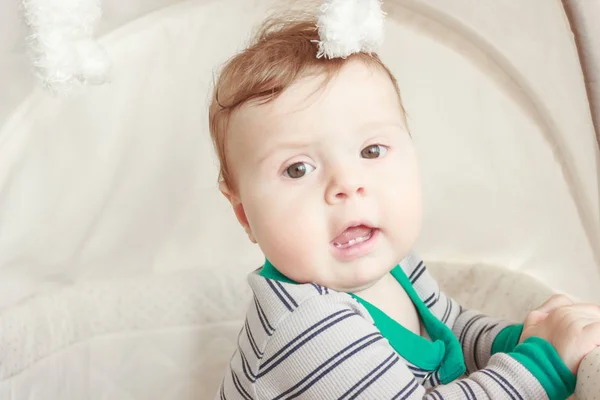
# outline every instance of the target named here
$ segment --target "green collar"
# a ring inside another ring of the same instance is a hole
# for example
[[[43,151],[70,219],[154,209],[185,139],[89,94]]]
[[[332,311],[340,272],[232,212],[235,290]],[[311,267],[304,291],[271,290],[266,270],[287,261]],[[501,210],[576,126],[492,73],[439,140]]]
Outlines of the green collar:
[[[429,371],[438,370],[441,384],[446,384],[462,376],[466,370],[461,346],[455,335],[447,326],[434,316],[418,295],[401,267],[398,265],[392,269],[391,273],[406,292],[416,307],[425,328],[432,342],[410,331],[394,320],[378,308],[355,294],[348,293],[365,307],[373,319],[375,325],[397,353],[414,365],[424,370]],[[259,274],[263,277],[292,284],[298,284],[280,273],[267,259]]]

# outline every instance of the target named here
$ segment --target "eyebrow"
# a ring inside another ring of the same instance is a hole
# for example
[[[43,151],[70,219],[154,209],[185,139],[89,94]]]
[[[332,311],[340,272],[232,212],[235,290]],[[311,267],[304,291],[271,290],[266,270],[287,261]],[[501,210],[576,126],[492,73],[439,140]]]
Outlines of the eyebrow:
[[[391,121],[377,122],[367,123],[362,125],[359,131],[363,132],[363,131],[380,129],[389,128],[399,128],[406,131],[406,127],[403,121],[395,120],[389,120]]]
[[[274,140],[272,145],[267,147],[264,153],[258,160],[258,165],[262,164],[273,155],[273,151],[276,149],[278,150],[283,149],[290,150],[303,148],[308,146],[308,142],[290,141]]]

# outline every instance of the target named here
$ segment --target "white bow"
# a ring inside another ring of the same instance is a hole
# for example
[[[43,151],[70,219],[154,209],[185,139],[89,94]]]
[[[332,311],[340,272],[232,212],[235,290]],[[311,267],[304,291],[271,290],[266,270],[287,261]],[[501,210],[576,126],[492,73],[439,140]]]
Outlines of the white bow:
[[[344,58],[354,53],[362,52],[371,53],[375,51],[381,46],[384,36],[384,13],[381,7],[381,0],[325,0],[321,6],[317,25],[320,39],[317,57],[338,58]]]
[[[106,52],[93,38],[94,30],[101,16],[100,0],[23,0],[23,9],[25,21],[30,29],[28,40],[29,53],[32,59],[36,75],[45,87],[55,94],[66,94],[74,85],[85,84],[102,84],[108,80],[111,64]]]

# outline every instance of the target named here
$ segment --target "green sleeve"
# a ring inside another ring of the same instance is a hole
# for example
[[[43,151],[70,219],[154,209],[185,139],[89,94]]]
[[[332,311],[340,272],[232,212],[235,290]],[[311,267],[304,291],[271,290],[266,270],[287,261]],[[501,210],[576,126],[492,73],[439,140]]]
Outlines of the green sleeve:
[[[507,353],[528,369],[540,383],[545,390],[550,400],[565,400],[574,393],[576,382],[576,377],[563,362],[554,348],[550,343],[543,339],[536,337],[530,337],[520,344],[516,346],[512,352]]]
[[[496,336],[492,345],[492,355],[498,353],[508,353],[512,351],[518,344],[521,334],[523,330],[523,323],[518,325],[512,325],[505,328]]]

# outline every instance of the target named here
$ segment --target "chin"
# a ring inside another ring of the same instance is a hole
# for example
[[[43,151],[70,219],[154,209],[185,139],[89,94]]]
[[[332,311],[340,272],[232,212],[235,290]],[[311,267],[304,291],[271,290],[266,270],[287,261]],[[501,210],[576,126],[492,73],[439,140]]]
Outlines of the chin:
[[[356,292],[364,290],[372,286],[378,282],[391,268],[388,270],[384,270],[376,268],[369,268],[367,267],[366,271],[362,270],[360,274],[355,274],[352,278],[344,280],[340,286],[344,286],[343,292]]]
[[[348,290],[347,291],[347,292],[358,293],[364,291],[368,289],[374,285],[380,280],[378,279],[376,280],[365,283],[362,285],[357,285],[354,287]]]

